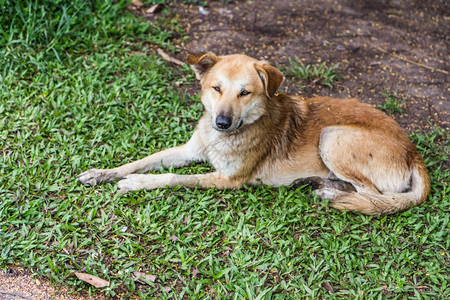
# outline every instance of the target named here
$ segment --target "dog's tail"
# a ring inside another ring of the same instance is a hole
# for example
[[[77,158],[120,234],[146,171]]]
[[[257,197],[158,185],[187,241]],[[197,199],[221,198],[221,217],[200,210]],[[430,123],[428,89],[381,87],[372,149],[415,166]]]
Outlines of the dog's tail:
[[[369,215],[392,214],[420,204],[425,201],[430,190],[430,181],[427,170],[421,157],[417,154],[416,154],[411,167],[411,187],[409,191],[402,193],[398,193],[386,192],[382,194],[376,194],[360,192],[350,193],[346,193],[330,202],[330,205],[335,208],[341,210],[354,211]]]

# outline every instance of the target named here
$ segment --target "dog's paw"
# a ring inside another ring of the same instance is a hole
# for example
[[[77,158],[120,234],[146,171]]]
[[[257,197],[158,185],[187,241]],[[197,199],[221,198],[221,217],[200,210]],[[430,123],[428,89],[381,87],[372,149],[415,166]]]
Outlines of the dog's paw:
[[[125,179],[120,180],[117,184],[118,188],[118,193],[123,194],[124,194],[130,191],[135,191],[146,188],[145,187],[145,182],[147,178],[148,181],[148,175],[136,174],[133,174],[126,176]]]
[[[342,192],[339,191],[335,189],[327,188],[322,188],[320,189],[314,191],[314,192],[317,196],[319,198],[322,200],[328,199],[332,201],[338,198]]]
[[[78,175],[77,176],[78,180],[83,184],[93,186],[101,182],[106,181],[110,181],[117,177],[115,177],[115,172],[110,170],[98,169],[91,169],[89,170],[84,172]]]

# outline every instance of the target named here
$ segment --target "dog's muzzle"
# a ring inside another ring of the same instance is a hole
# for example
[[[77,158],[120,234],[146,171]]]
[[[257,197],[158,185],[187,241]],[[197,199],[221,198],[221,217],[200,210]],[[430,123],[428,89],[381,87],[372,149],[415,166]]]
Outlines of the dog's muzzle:
[[[229,129],[232,124],[232,119],[229,117],[222,115],[218,115],[215,121],[217,128],[222,129],[220,130],[224,130]]]
[[[223,132],[230,132],[240,128],[242,126],[243,122],[241,119],[236,127],[236,123],[233,127],[233,122],[232,118],[227,116],[222,115],[218,115],[220,116],[217,116],[214,123],[215,123],[213,127],[217,130]]]

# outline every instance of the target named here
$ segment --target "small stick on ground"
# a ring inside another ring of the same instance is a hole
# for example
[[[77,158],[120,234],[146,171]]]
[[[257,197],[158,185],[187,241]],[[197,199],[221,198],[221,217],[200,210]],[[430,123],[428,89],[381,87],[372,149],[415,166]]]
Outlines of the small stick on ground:
[[[392,53],[388,52],[388,51],[376,46],[375,48],[380,51],[386,54],[389,54],[399,59],[409,63],[414,64],[421,67],[434,71],[449,75],[448,74],[450,73],[448,71],[432,67],[419,62],[416,62],[406,57],[401,56],[395,53]]]
[[[169,62],[174,63],[181,66],[185,63],[175,58],[170,56],[161,49],[159,47],[156,52],[165,60]]]

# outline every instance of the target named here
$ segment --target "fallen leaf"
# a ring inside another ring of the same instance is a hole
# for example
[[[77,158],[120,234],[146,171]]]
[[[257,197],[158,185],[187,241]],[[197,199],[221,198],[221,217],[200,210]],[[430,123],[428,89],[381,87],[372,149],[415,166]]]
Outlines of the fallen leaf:
[[[184,224],[188,223],[191,218],[191,215],[189,215],[182,223]]]
[[[101,288],[106,287],[110,285],[109,281],[107,281],[96,276],[84,273],[76,272],[75,273],[76,277],[81,280],[90,284],[97,288]]]
[[[330,283],[326,281],[324,281],[323,285],[325,289],[329,292],[334,293],[334,290]]]
[[[67,250],[70,251],[72,251],[74,248],[74,243],[73,242],[71,243],[67,246]]]
[[[132,0],[132,5],[139,7],[145,5],[139,0]]]
[[[141,272],[135,271],[137,272],[133,272],[133,275],[136,279],[136,281],[142,284],[148,284],[147,282],[141,279],[142,278],[151,282],[155,282],[157,278],[157,276],[156,275],[152,275]]]
[[[193,268],[192,277],[195,278],[196,276],[198,271],[197,267],[195,267]]]
[[[163,9],[164,5],[162,4],[157,4],[155,5],[154,5],[145,11],[148,14],[155,14],[159,12]]]
[[[167,237],[174,242],[178,241],[178,238],[174,235]]]
[[[130,51],[129,53],[133,55],[140,56],[146,56],[147,54],[147,53],[140,51]]]
[[[204,15],[208,15],[209,13],[204,7],[200,6],[199,8],[199,12]]]

